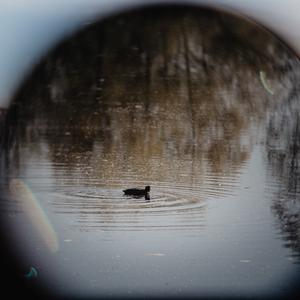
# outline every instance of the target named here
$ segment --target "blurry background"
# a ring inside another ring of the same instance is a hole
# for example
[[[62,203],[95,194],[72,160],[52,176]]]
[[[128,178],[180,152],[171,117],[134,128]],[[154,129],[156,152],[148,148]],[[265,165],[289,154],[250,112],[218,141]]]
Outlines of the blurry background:
[[[6,107],[19,84],[24,77],[47,51],[51,47],[66,35],[86,25],[96,18],[98,18],[137,6],[159,3],[181,3],[179,0],[167,1],[112,0],[84,0],[43,1],[31,0],[27,1],[21,0],[11,1],[1,0],[0,5],[0,39],[1,43],[0,56],[0,107]],[[233,12],[240,13],[261,23],[278,34],[292,46],[296,51],[300,51],[300,34],[298,30],[299,26],[299,0],[258,0],[252,1],[218,0],[207,1],[203,0],[190,0],[183,3],[188,4],[201,4],[218,7]]]

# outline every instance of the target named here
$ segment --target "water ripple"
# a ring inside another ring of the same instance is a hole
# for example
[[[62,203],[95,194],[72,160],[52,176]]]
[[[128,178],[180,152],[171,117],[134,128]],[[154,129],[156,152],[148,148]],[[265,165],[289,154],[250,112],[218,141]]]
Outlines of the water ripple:
[[[207,199],[209,196],[214,197],[225,195],[230,193],[231,188],[224,183],[215,185],[211,184],[204,187],[199,185],[189,185],[180,183],[158,182],[154,184],[151,190],[151,199],[147,200],[143,198],[134,198],[123,195],[122,188],[125,187],[118,182],[113,182],[108,186],[107,184],[102,186],[64,186],[59,189],[52,195],[54,211],[58,214],[67,215],[75,217],[77,221],[76,224],[82,228],[99,228],[102,230],[118,230],[122,229],[131,230],[155,230],[159,229],[170,230],[187,230],[200,228],[203,227],[205,211],[207,208]],[[143,182],[138,185],[142,186]]]

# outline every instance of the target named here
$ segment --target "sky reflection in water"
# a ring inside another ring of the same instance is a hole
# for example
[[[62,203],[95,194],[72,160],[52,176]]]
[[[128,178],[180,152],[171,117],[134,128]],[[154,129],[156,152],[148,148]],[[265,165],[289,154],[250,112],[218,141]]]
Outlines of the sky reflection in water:
[[[274,38],[256,26],[223,14],[185,9],[159,10],[121,16],[90,27],[63,44],[45,59],[24,85],[6,116],[5,132],[2,136],[1,177],[2,194],[1,213],[13,231],[24,262],[39,269],[40,279],[59,294],[76,295],[212,295],[237,296],[283,294],[289,291],[298,271],[299,255],[299,102],[298,98],[299,60]],[[7,188],[11,182],[20,179],[28,185],[52,224],[61,245],[55,255],[37,234],[38,227],[27,223],[27,216]],[[151,200],[147,201],[123,196],[122,188],[151,186]]]

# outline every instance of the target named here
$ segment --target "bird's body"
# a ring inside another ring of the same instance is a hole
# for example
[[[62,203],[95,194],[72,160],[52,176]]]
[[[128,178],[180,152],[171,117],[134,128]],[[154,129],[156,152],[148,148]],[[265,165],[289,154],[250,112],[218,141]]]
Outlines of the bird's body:
[[[145,189],[132,188],[123,190],[123,191],[125,195],[134,196],[142,196],[149,197],[150,190],[150,186],[146,186]]]

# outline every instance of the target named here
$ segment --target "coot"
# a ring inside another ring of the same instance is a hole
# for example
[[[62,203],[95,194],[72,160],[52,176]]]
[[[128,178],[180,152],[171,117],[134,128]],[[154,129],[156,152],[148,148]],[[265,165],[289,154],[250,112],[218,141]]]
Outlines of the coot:
[[[142,196],[149,197],[150,190],[150,186],[146,186],[145,189],[141,189],[135,188],[127,189],[123,190],[123,191],[125,195],[136,196]]]

